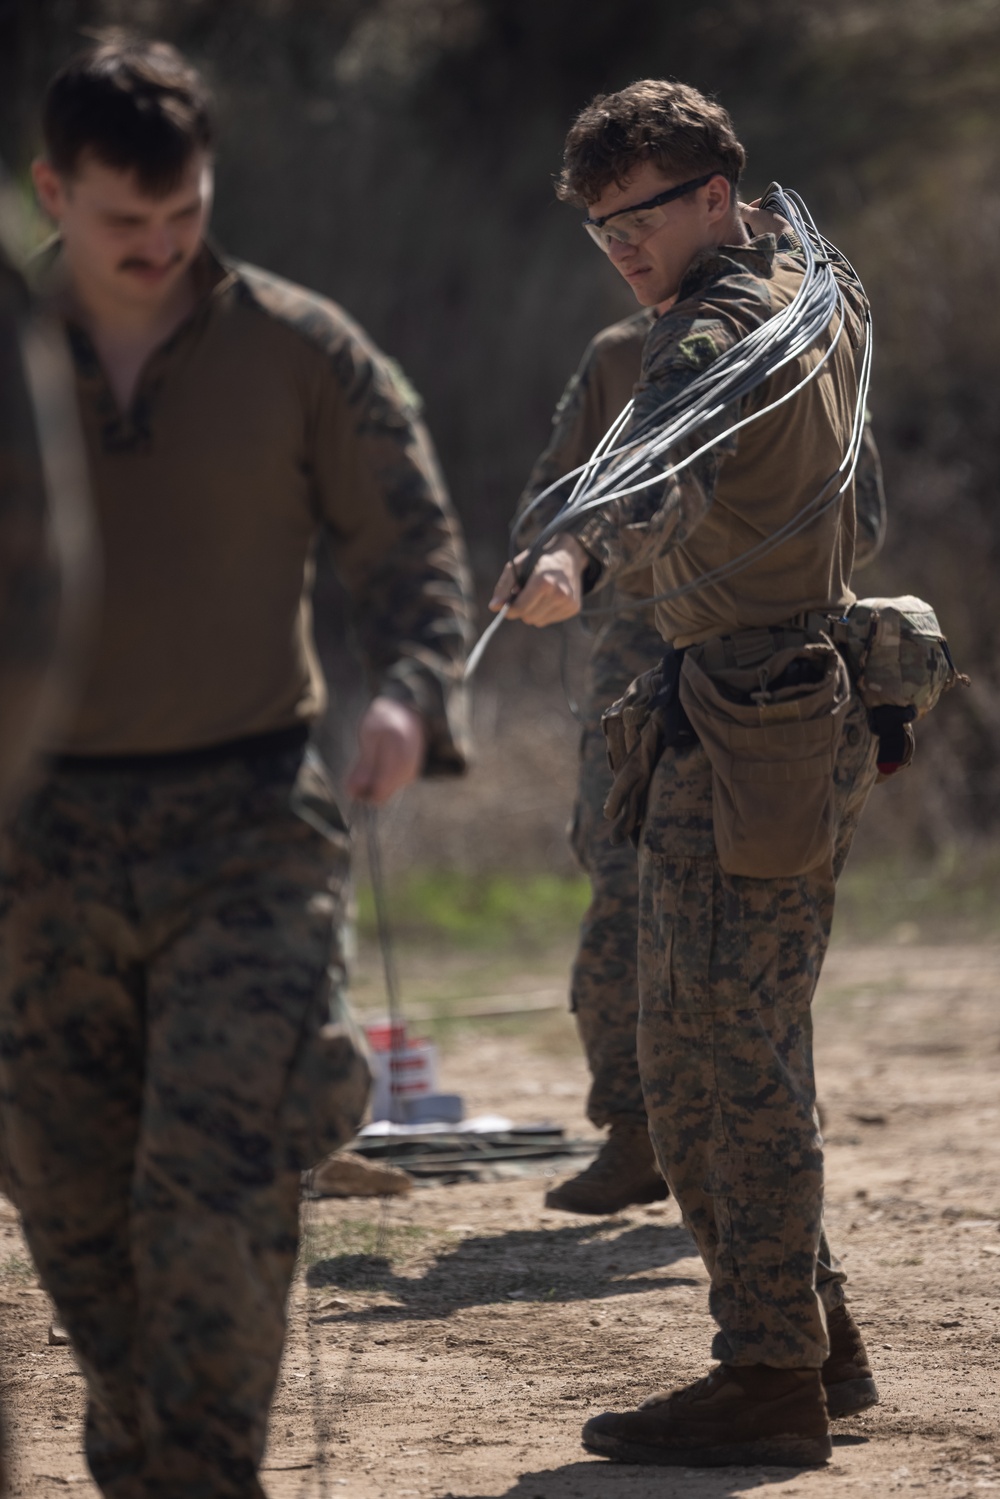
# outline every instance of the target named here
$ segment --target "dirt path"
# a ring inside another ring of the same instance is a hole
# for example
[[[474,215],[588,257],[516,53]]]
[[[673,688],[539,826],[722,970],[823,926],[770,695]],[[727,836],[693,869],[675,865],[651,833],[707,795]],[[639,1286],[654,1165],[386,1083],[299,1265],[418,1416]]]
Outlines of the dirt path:
[[[1000,949],[901,946],[833,952],[817,1008],[817,1064],[826,1119],[830,1234],[849,1271],[851,1302],[868,1338],[883,1399],[877,1410],[838,1425],[833,1462],[821,1472],[733,1469],[699,1472],[612,1466],[581,1453],[579,1426],[594,1411],[633,1404],[652,1389],[695,1377],[707,1367],[706,1277],[671,1203],[596,1221],[542,1211],[540,1176],[424,1189],[387,1204],[321,1202],[307,1208],[307,1252],[294,1290],[287,1355],[273,1417],[265,1478],[272,1499],[372,1499],[407,1495],[462,1499],[717,1499],[749,1493],[815,1499],[903,1494],[969,1499],[1000,1488],[1000,1017]],[[92,1494],[80,1453],[81,1383],[68,1350],[47,1347],[48,1302],[31,1275],[12,1210],[0,1216],[5,1396],[17,1435],[16,1495]],[[561,1016],[524,1021],[517,1036],[468,1029],[455,1033],[444,1058],[442,1084],[462,1091],[475,1110],[496,1109],[522,1121],[553,1117],[580,1134],[584,1075],[569,1020]]]

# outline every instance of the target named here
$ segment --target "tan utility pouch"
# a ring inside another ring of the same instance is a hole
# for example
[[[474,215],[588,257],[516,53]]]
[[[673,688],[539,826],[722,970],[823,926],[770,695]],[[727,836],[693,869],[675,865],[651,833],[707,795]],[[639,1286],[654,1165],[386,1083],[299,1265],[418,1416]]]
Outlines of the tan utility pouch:
[[[680,675],[680,700],[712,764],[714,837],[720,865],[727,873],[762,878],[799,876],[832,858],[834,833],[834,761],[851,690],[845,663],[831,641],[823,639],[783,646],[753,664],[728,664],[722,639],[688,648]]]
[[[603,713],[601,721],[606,743],[609,764],[614,778],[611,790],[604,807],[604,814],[611,824],[609,840],[616,844],[637,838],[644,816],[649,786],[664,743],[664,715],[661,701],[665,684],[662,663],[635,679],[622,697]]]
[[[623,696],[604,712],[602,718],[609,763],[614,779],[603,812],[611,824],[609,836],[612,843],[622,843],[628,838],[637,844],[645,813],[650,784],[658,763],[666,747],[693,745],[695,736],[680,704],[678,690],[683,653],[668,648],[659,665],[636,678]]]

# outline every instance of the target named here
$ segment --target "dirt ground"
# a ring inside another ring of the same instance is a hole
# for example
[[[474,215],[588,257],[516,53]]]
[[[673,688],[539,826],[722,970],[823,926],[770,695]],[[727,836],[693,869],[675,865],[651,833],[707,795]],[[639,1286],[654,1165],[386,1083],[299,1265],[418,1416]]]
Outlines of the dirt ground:
[[[543,1174],[417,1189],[406,1199],[306,1204],[305,1247],[291,1302],[287,1354],[272,1419],[264,1479],[273,1499],[370,1499],[410,1495],[460,1499],[724,1499],[746,1493],[816,1499],[907,1494],[965,1499],[1000,1487],[1000,1016],[1000,947],[924,947],[910,943],[832,951],[817,1006],[817,1065],[826,1119],[829,1233],[849,1272],[851,1302],[870,1346],[883,1401],[876,1409],[837,1425],[833,1461],[822,1471],[727,1469],[703,1472],[608,1465],[581,1452],[578,1429],[594,1411],[631,1406],[651,1390],[691,1379],[707,1368],[706,1276],[671,1202],[596,1221],[542,1210]],[[14,1495],[93,1494],[80,1451],[82,1384],[69,1349],[47,1346],[50,1307],[31,1270],[12,1208],[0,1201],[4,1398],[14,1438]],[[568,1017],[545,1014],[487,1029],[481,1022],[447,1031],[441,1083],[464,1093],[471,1111],[499,1110],[518,1121],[557,1120],[576,1136],[591,1133],[582,1118],[585,1075]],[[538,973],[521,972],[513,988],[539,988]]]

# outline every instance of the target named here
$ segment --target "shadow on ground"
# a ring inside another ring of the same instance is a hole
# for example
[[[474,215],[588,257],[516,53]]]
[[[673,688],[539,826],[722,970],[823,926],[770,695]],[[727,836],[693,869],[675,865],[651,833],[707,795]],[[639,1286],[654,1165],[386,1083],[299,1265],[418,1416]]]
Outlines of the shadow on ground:
[[[462,1308],[511,1300],[558,1302],[597,1299],[700,1283],[697,1279],[658,1274],[679,1261],[698,1257],[689,1233],[680,1226],[638,1225],[608,1238],[608,1219],[593,1223],[540,1231],[518,1230],[496,1235],[470,1237],[441,1255],[421,1274],[397,1274],[388,1256],[375,1254],[342,1254],[317,1260],[306,1272],[307,1285],[314,1288],[375,1291],[392,1297],[397,1305],[367,1307],[316,1319],[316,1323],[376,1320],[384,1316],[442,1317]]]
[[[766,1485],[770,1486],[799,1479],[809,1470],[769,1468],[765,1469],[727,1468],[695,1470],[580,1461],[557,1468],[524,1474],[500,1499],[618,1499],[720,1499],[733,1499]],[[443,1499],[491,1499],[488,1495],[471,1494],[463,1490],[446,1494]]]

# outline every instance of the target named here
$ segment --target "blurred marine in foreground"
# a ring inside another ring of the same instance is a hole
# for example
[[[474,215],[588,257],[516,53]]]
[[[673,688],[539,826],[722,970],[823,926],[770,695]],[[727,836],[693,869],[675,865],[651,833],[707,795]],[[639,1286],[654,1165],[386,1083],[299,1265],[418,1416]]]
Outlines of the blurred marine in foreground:
[[[70,365],[61,330],[33,304],[26,284],[6,249],[3,185],[0,180],[0,816],[6,816],[27,775],[31,757],[65,700],[74,641],[82,629],[92,578],[83,454],[75,412]],[[0,1191],[9,1194],[3,1133],[0,1129]],[[0,1027],[0,1100],[4,1089],[3,1057],[6,1036]],[[4,1457],[0,1432],[0,1490],[4,1489]]]
[[[582,612],[594,630],[583,703],[577,789],[570,834],[574,852],[591,883],[591,901],[583,919],[571,979],[570,1000],[592,1080],[587,1103],[588,1119],[609,1133],[595,1160],[580,1173],[546,1192],[545,1206],[583,1214],[613,1214],[632,1204],[661,1200],[668,1191],[655,1162],[642,1095],[636,1050],[638,1011],[638,867],[630,842],[613,843],[603,808],[613,785],[600,717],[638,675],[656,665],[663,653],[663,640],[656,628],[653,605],[642,603],[655,593],[651,567],[623,574],[597,596],[599,613]],[[603,330],[592,340],[556,409],[551,440],[534,467],[518,508],[519,513],[549,486],[585,462],[632,396],[641,374],[642,351],[657,312],[650,307]],[[855,477],[856,535],[854,569],[862,568],[877,555],[885,539],[886,507],[880,460],[870,424],[866,424],[863,446]],[[767,216],[744,206],[742,216],[752,230]]]
[[[4,857],[1,941],[7,961],[0,993],[5,1123],[13,1191],[39,1272],[70,1334],[88,1384],[86,1455],[105,1495],[248,1499],[263,1493],[257,1474],[282,1347],[286,1298],[298,1245],[299,1174],[354,1134],[368,1096],[368,1067],[344,1002],[341,930],[350,852],[346,825],[308,737],[324,696],[309,629],[314,549],[325,536],[350,595],[372,689],[347,787],[354,799],[379,805],[419,775],[458,774],[466,763],[459,691],[469,612],[464,551],[427,436],[389,364],[338,306],[267,273],[223,258],[205,242],[212,187],[212,117],[202,80],[169,45],[110,41],[77,58],[52,81],[44,107],[45,158],[35,164],[36,189],[59,234],[37,267],[37,284],[68,328],[105,566],[103,606],[77,709],[58,739],[49,776],[19,811]]]
[[[0,222],[0,811],[7,810],[17,790],[22,787],[32,756],[64,702],[93,583],[85,468],[69,363],[62,329],[32,301],[26,282],[6,250]]]

